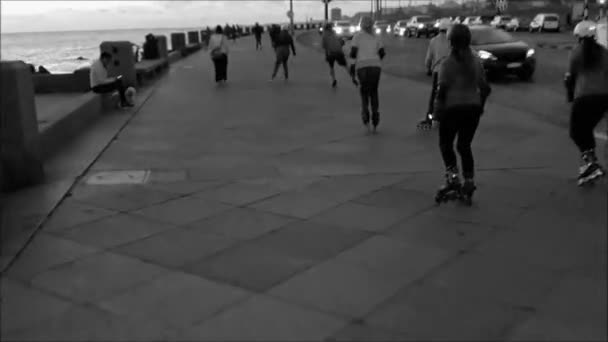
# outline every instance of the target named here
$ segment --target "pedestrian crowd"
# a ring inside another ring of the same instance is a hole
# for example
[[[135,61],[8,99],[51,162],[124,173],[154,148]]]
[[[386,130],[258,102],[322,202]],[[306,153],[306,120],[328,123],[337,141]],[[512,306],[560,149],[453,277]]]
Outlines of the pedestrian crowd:
[[[491,90],[481,61],[471,46],[471,30],[465,25],[452,23],[443,19],[439,24],[439,34],[430,41],[425,61],[428,76],[433,77],[428,109],[418,127],[422,129],[428,129],[438,122],[439,146],[445,168],[445,184],[438,193],[438,198],[447,194],[456,192],[469,202],[476,188],[474,180],[474,158],[471,146]],[[569,100],[572,104],[570,127],[570,136],[582,154],[578,178],[578,184],[582,185],[604,175],[604,171],[595,154],[595,140],[593,131],[608,109],[608,50],[596,41],[596,24],[584,20],[573,31],[579,43],[572,51],[565,80]],[[374,134],[380,122],[379,86],[383,60],[386,54],[385,48],[379,36],[374,33],[372,18],[364,17],[361,21],[361,30],[354,35],[348,55],[344,51],[344,41],[335,34],[330,24],[326,25],[322,38],[321,46],[325,53],[325,59],[328,64],[332,88],[337,86],[335,63],[346,71],[359,90],[361,105],[361,121]],[[285,80],[289,78],[288,60],[291,54],[296,55],[293,37],[285,26],[272,25],[267,29],[276,58],[271,80],[276,78],[278,71],[282,67]],[[218,26],[209,41],[209,50],[215,66],[217,83],[227,82],[228,48],[226,31]],[[264,29],[257,23],[252,29],[255,39],[256,50],[261,50]],[[457,157],[454,147],[460,156],[463,183],[461,183]],[[348,56],[353,61],[349,66]]]

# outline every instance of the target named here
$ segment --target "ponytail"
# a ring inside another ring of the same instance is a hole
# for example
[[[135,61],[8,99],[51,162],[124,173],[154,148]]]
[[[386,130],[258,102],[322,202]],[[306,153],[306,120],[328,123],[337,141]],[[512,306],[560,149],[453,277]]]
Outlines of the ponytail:
[[[599,64],[603,55],[602,51],[603,47],[599,45],[596,41],[594,37],[587,37],[581,39],[582,49],[582,64],[583,68],[587,70],[596,68]]]

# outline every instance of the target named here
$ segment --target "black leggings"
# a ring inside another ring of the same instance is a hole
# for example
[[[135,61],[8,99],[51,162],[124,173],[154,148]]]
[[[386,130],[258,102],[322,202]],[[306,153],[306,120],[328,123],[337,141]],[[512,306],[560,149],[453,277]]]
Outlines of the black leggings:
[[[220,57],[212,59],[215,67],[215,78],[216,82],[223,81],[221,80],[226,81],[227,79],[227,73],[228,57],[226,54],[222,54]]]
[[[100,84],[92,87],[92,91],[99,94],[110,93],[115,91],[119,92],[121,103],[123,104],[127,103],[125,93],[126,89],[121,79],[116,79],[115,81],[107,83]]]
[[[463,176],[467,179],[472,179],[474,176],[474,160],[471,148],[471,144],[478,126],[482,110],[480,105],[462,105],[449,108],[443,113],[439,128],[439,145],[446,169],[457,168],[457,158],[453,148],[454,141],[458,135],[457,147],[462,163]]]
[[[437,86],[438,80],[438,74],[437,72],[433,72],[432,79],[432,86],[431,95],[429,99],[429,102],[427,114],[433,114],[434,110],[434,103],[436,95]],[[424,119],[427,119],[426,115]]]
[[[360,93],[362,105],[362,111],[365,116],[369,116],[369,107],[371,102],[372,121],[376,126],[379,121],[379,101],[378,90],[381,72],[381,67],[364,67],[357,70],[357,74],[360,84]]]
[[[255,36],[256,44],[256,50],[262,47],[261,35],[257,35]]]
[[[585,96],[575,99],[571,110],[570,129],[570,136],[581,152],[595,149],[596,145],[594,134],[594,129],[604,116],[608,109],[608,94],[602,95],[591,95]]]
[[[285,79],[288,79],[289,75],[288,64],[288,60],[290,55],[289,46],[276,46],[275,51],[276,57],[275,64],[272,76],[273,80],[275,78],[281,65],[283,66],[284,74]]]

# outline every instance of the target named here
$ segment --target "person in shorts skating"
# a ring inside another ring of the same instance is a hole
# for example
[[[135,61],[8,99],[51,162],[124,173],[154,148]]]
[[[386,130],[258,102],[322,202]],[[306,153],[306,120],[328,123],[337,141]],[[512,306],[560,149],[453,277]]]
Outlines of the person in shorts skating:
[[[582,185],[604,175],[605,172],[598,162],[595,152],[596,144],[594,134],[594,129],[608,111],[608,50],[596,42],[596,23],[589,21],[582,21],[574,28],[574,34],[578,39],[579,43],[570,55],[569,68],[565,79],[568,95],[568,100],[573,103],[571,111],[570,128],[570,136],[578,148],[581,154],[581,165],[578,177],[578,185]]]
[[[332,87],[336,88],[337,83],[334,66],[337,61],[338,66],[344,67],[347,72],[352,79],[354,84],[359,85],[355,78],[348,65],[343,49],[344,42],[336,34],[333,30],[331,23],[327,23],[324,28],[322,40],[322,47],[325,52],[325,57],[330,69],[330,75],[332,79]]]

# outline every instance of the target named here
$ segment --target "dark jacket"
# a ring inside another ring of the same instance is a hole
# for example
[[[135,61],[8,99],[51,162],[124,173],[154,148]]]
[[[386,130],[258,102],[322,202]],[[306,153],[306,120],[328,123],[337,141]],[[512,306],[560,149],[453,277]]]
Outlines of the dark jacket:
[[[284,47],[291,48],[292,51],[294,55],[296,54],[295,47],[293,39],[287,30],[281,30],[277,35],[274,43],[276,48]]]

